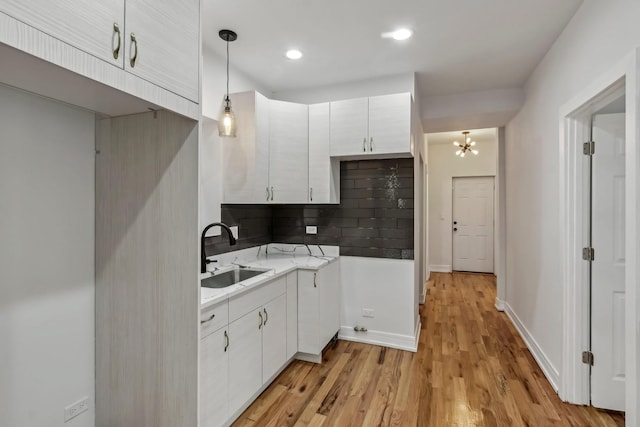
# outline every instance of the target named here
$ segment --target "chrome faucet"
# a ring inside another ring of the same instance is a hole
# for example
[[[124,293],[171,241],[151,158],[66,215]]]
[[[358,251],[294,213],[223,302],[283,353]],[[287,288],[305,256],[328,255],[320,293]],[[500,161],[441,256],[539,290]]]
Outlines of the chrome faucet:
[[[229,226],[221,222],[214,222],[205,227],[201,235],[201,273],[205,273],[207,264],[215,261],[206,259],[205,244],[205,236],[207,232],[211,227],[215,226],[219,226],[227,232],[229,239],[229,245],[236,245],[236,240]]]

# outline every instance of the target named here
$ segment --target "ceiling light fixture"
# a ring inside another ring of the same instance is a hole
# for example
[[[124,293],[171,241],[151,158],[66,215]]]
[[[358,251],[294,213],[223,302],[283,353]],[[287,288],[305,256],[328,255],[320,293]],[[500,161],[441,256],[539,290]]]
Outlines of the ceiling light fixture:
[[[227,74],[226,89],[226,94],[224,98],[224,109],[221,116],[218,121],[218,125],[219,135],[222,137],[236,137],[236,121],[235,116],[231,108],[231,102],[229,96],[229,42],[234,42],[237,38],[237,34],[233,31],[227,29],[219,30],[219,37],[226,42],[226,51],[227,55],[226,70]]]
[[[467,151],[471,151],[474,155],[478,155],[478,150],[471,148],[476,145],[476,141],[471,141],[470,133],[471,132],[467,131],[462,132],[464,137],[464,141],[462,144],[455,140],[452,144],[460,148],[455,154],[463,158]]]
[[[295,60],[301,59],[303,55],[302,52],[296,49],[290,49],[292,50],[288,50],[285,55],[288,59]]]
[[[389,32],[385,32],[381,34],[382,38],[391,38],[398,41],[402,41],[408,39],[413,35],[413,31],[410,29],[406,28],[402,28],[395,31]]]

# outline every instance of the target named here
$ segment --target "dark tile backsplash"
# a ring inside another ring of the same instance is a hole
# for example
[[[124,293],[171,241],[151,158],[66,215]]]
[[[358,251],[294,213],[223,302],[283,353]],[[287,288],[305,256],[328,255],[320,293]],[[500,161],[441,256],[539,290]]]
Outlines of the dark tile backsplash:
[[[240,238],[237,246],[230,248],[225,237],[208,238],[207,253],[211,255],[272,242],[335,245],[340,246],[341,255],[386,258],[413,259],[414,202],[413,195],[413,159],[390,159],[386,160],[366,160],[341,162],[341,204],[335,205],[222,205],[222,221],[229,225],[240,225]],[[308,225],[318,226],[318,235],[307,235],[304,228]]]

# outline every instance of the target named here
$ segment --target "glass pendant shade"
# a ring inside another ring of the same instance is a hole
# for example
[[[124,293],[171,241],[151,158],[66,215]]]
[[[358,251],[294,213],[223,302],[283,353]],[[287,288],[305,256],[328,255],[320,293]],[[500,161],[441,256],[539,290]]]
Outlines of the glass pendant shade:
[[[224,137],[236,137],[236,133],[237,127],[235,116],[231,108],[231,103],[228,97],[225,97],[225,106],[221,116],[218,121],[218,126],[219,136]]]

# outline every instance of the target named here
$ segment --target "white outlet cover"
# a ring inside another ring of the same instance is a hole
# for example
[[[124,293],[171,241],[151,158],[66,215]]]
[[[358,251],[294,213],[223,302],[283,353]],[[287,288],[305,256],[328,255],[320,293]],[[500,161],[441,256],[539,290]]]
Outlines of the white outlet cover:
[[[69,421],[84,412],[88,411],[89,407],[89,397],[84,397],[78,401],[68,406],[64,410],[64,420],[65,422]]]
[[[364,308],[363,307],[362,312],[363,317],[367,317],[372,318],[374,317],[374,310],[370,308]]]
[[[317,226],[306,226],[306,234],[317,234]]]

